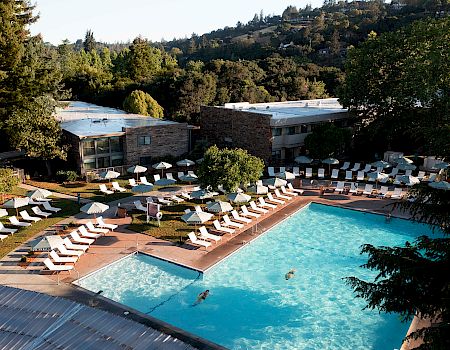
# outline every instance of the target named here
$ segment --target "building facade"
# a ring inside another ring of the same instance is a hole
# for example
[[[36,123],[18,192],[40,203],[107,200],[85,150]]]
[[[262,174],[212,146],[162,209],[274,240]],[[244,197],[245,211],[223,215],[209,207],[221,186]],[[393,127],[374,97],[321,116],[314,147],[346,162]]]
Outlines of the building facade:
[[[341,106],[335,98],[327,99],[251,104],[246,102],[242,103],[230,103],[223,106],[210,107],[202,106],[200,116],[200,135],[210,144],[215,144],[219,147],[237,147],[247,149],[250,153],[263,159],[267,164],[279,161],[290,161],[302,153],[305,139],[319,124],[331,122],[340,127],[346,127],[351,126],[351,119],[348,111]]]

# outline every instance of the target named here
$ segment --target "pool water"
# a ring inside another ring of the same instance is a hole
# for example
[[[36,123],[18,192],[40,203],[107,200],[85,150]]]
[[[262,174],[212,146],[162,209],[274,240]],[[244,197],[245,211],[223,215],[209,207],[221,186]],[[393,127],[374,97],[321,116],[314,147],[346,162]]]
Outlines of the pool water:
[[[102,290],[104,296],[129,306],[197,335],[232,349],[398,349],[409,325],[401,323],[396,315],[380,314],[376,311],[362,310],[365,305],[364,301],[356,298],[343,278],[349,276],[371,279],[374,273],[360,267],[368,258],[359,254],[361,245],[367,243],[378,245],[400,245],[430,231],[425,226],[394,218],[387,224],[383,216],[365,213],[312,203],[209,270],[205,274],[141,254],[124,259],[82,279],[78,283],[83,287],[95,292]],[[210,289],[210,296],[200,304],[193,306],[198,294],[206,289]],[[292,268],[296,269],[294,278],[286,280],[284,275]]]

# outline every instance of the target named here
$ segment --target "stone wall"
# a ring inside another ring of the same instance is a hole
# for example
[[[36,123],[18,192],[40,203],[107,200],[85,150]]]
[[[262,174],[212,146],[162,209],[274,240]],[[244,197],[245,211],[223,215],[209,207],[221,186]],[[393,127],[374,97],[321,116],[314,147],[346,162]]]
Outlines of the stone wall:
[[[200,131],[202,138],[206,140],[211,145],[215,144],[219,147],[236,147],[246,149],[251,154],[262,158],[267,164],[272,154],[272,136],[270,122],[270,115],[267,115],[232,109],[218,107],[202,106],[200,113]]]
[[[168,155],[175,156],[180,156],[188,152],[189,148],[189,134],[188,125],[185,123],[178,123],[180,124],[138,127],[125,129],[124,156],[124,162],[129,165],[134,164],[139,164],[140,157],[145,157],[160,158]],[[139,136],[151,136],[151,141],[149,145],[138,145],[138,140]]]

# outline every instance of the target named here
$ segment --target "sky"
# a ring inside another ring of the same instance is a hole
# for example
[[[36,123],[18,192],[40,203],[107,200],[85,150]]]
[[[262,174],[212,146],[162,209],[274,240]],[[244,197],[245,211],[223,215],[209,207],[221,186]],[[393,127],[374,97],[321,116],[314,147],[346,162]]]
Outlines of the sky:
[[[101,42],[124,42],[131,41],[139,35],[152,41],[169,40],[176,38],[190,37],[193,32],[199,35],[228,26],[234,26],[239,21],[246,23],[263,9],[264,16],[273,14],[280,15],[287,6],[292,5],[302,9],[309,3],[314,7],[322,6],[323,0],[172,0],[33,0],[36,5],[35,14],[39,14],[40,19],[30,27],[32,35],[41,33],[45,41],[55,44],[60,44],[62,40],[67,39],[72,42],[78,39],[83,39],[88,28],[93,31],[95,39]]]

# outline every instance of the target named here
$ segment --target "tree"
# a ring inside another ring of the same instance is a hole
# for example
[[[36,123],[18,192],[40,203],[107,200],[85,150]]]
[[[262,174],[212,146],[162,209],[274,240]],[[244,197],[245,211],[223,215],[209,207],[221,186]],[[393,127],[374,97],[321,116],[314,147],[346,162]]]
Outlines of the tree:
[[[126,97],[123,103],[123,107],[125,111],[146,116],[150,116],[156,118],[163,118],[163,108],[147,93],[143,91],[139,90],[134,90],[130,95]]]
[[[85,51],[88,52],[93,51],[95,50],[97,45],[92,31],[88,29],[85,35],[85,39],[83,45]]]
[[[333,156],[336,157],[343,153],[349,145],[351,140],[351,130],[346,128],[340,128],[330,123],[323,123],[323,124],[316,126],[312,133],[305,138],[305,146],[312,157],[322,159]]]
[[[8,168],[0,168],[0,199],[3,200],[4,194],[9,193],[13,190],[13,189],[19,182],[19,181],[18,177],[13,175],[13,170]]]
[[[362,266],[377,272],[377,276],[371,281],[365,281],[355,277],[346,278],[347,283],[354,289],[356,296],[366,300],[368,309],[377,309],[382,312],[390,313],[394,312],[399,314],[404,322],[409,321],[415,316],[431,320],[432,326],[421,328],[409,335],[407,339],[414,339],[421,338],[424,343],[415,349],[450,349],[450,195],[450,191],[433,189],[426,185],[419,185],[411,190],[416,201],[404,201],[397,205],[406,213],[412,213],[412,220],[427,223],[435,232],[436,236],[422,236],[411,242],[407,242],[403,247],[377,247],[367,244],[362,247],[361,254],[368,254],[368,262]]]
[[[201,164],[198,173],[200,184],[205,188],[209,186],[215,190],[221,184],[226,191],[231,192],[235,191],[241,184],[254,183],[259,179],[264,167],[263,161],[259,158],[248,154],[246,150],[240,149],[220,149],[216,146],[211,146],[205,153],[203,162]]]

